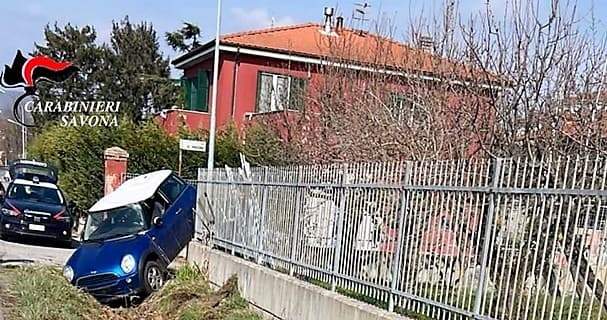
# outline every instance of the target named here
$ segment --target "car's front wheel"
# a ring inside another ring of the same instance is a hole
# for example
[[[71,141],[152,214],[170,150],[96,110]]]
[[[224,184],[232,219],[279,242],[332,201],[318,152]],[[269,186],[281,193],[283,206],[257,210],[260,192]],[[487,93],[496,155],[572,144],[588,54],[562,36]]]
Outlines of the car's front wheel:
[[[155,261],[148,261],[145,265],[144,269],[143,278],[144,291],[146,295],[159,290],[164,285],[166,273],[161,265]]]

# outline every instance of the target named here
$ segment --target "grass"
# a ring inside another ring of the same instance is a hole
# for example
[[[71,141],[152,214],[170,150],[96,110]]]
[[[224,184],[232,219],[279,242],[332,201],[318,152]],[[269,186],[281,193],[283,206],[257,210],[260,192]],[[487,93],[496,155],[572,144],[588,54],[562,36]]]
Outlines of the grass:
[[[388,309],[388,303],[351,290],[343,287],[337,286],[335,291],[343,295],[368,304],[384,309]],[[394,312],[407,317],[411,319],[422,320],[427,320],[431,319],[431,318],[419,313],[417,313],[411,310],[407,310],[397,306],[394,308]],[[307,281],[315,285],[323,288],[327,290],[331,290],[331,284],[316,279],[305,277],[301,277],[301,280]]]
[[[0,275],[0,282],[4,283],[4,289],[2,293],[7,305],[4,306],[5,316],[9,319],[74,320],[81,319],[94,319],[107,312],[91,297],[80,292],[68,283],[63,277],[59,269],[40,267],[4,269]]]
[[[581,319],[599,319],[599,312],[601,315],[599,320],[607,320],[607,312],[601,310],[601,305],[597,299],[593,298],[592,309],[590,309],[591,302],[589,294],[586,294],[583,302],[577,295],[569,295],[561,297],[546,296],[541,293],[538,298],[536,295],[529,295],[521,293],[515,301],[512,307],[513,317],[516,317],[517,310],[520,318],[531,319],[567,319],[570,314],[572,318],[577,319],[579,312]],[[510,310],[500,310],[497,311],[499,316],[503,313],[508,314]],[[530,300],[529,305],[529,311],[525,313],[527,306],[527,300]],[[543,306],[544,299],[546,302],[546,307]],[[491,314],[497,312],[494,309]],[[537,307],[535,304],[537,299]]]
[[[233,276],[218,291],[212,291],[206,278],[197,266],[186,265],[177,271],[174,279],[162,288],[160,292],[150,297],[148,301],[138,308],[139,316],[143,315],[147,318],[190,320],[198,319],[213,320],[261,320],[258,315],[248,309],[248,303],[238,294],[237,278]]]
[[[165,320],[260,320],[261,318],[248,308],[248,303],[238,294],[236,277],[232,278],[223,287],[216,291],[211,289],[203,272],[197,266],[185,266],[176,271],[175,276],[159,291],[137,307],[112,309],[100,304],[92,297],[78,290],[63,278],[60,269],[51,267],[27,267],[7,269],[0,269],[0,299],[3,303],[4,316],[8,320],[36,319],[45,320],[91,320],[95,319],[106,320],[129,320],[142,319]]]
[[[591,311],[589,293],[585,297],[583,305],[577,296],[568,296],[555,298],[550,296],[546,297],[543,294],[538,297],[534,295],[531,296],[521,293],[516,295],[516,303],[512,306],[513,310],[513,317],[516,317],[515,309],[519,311],[519,319],[533,320],[548,319],[565,319],[570,313],[572,318],[576,318],[581,311],[581,319],[599,319],[599,312],[601,315],[599,320],[607,320],[607,311],[600,312],[601,306],[598,300],[594,298]],[[447,296],[448,304],[466,310],[474,301],[476,292],[470,291],[465,294],[456,288],[447,289],[442,292],[439,289],[429,286],[420,289],[420,295],[436,301],[444,301]],[[388,309],[388,303],[342,287],[337,286],[336,291],[341,294],[349,297],[384,309]],[[432,317],[410,310],[395,306],[394,312],[412,319],[423,320],[427,320],[432,319]],[[458,319],[464,318],[462,316],[456,316],[445,310],[435,309],[433,316],[437,318]],[[303,280],[328,290],[332,289],[330,284],[313,278],[303,277],[299,277]],[[498,319],[502,314],[502,309],[498,310],[485,310],[484,314],[494,315],[498,311]],[[531,299],[530,311],[525,314],[526,303],[527,299]],[[539,303],[535,313],[533,312],[535,299],[538,299]],[[424,303],[412,301],[413,305],[422,306]],[[543,300],[547,299],[547,306],[542,308]],[[486,299],[491,299],[494,295],[487,294]],[[511,305],[506,306],[500,306],[500,308],[507,308]],[[505,314],[508,315],[510,310],[505,310]],[[518,306],[519,302],[523,306]],[[552,303],[554,305],[551,312]]]

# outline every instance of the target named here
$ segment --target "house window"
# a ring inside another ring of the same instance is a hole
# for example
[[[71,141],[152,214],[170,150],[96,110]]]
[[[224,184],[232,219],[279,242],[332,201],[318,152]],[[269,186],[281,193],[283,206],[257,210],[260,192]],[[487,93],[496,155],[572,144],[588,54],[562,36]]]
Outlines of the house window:
[[[185,90],[185,108],[188,110],[207,112],[208,110],[208,93],[209,89],[208,72],[204,70],[199,70],[196,77],[182,79],[182,83]]]
[[[303,105],[303,99],[305,91],[306,83],[305,79],[291,77],[284,75],[261,72],[258,77],[257,110],[258,113],[288,110],[301,110]]]
[[[405,125],[409,127],[416,127],[422,123],[424,118],[424,111],[422,107],[411,99],[405,96],[397,94],[391,94],[391,100],[390,109],[389,111],[392,117],[400,124]]]

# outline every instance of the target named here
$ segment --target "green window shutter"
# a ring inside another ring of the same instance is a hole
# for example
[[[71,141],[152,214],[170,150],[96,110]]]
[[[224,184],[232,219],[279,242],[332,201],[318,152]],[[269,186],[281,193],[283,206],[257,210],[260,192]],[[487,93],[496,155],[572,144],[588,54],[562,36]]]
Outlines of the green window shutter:
[[[195,78],[190,79],[190,91],[191,89],[190,98],[190,106],[189,110],[195,110],[198,106],[198,91],[199,93],[198,86],[198,82],[197,77],[193,77]]]
[[[198,93],[197,100],[197,105],[196,111],[208,112],[208,93],[209,89],[208,74],[205,70],[199,70],[197,80],[198,80],[197,87],[198,88],[197,93]]]
[[[305,100],[305,96],[307,85],[307,80],[302,78],[291,78],[290,90],[289,101],[289,105],[288,109],[293,110],[303,110]]]
[[[182,79],[182,86],[184,87],[185,101],[185,109],[188,109],[188,111],[191,107],[191,80],[186,78],[184,79]]]

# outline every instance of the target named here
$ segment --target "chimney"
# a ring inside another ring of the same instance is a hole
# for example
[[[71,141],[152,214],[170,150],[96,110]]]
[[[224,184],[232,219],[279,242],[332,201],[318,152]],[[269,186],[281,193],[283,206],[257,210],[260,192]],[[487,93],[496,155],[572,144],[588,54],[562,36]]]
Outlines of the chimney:
[[[336,32],[340,32],[343,28],[344,24],[344,18],[342,16],[338,16],[340,17],[337,17],[336,28]]]
[[[334,8],[330,7],[325,7],[324,10],[325,21],[324,26],[324,32],[327,34],[331,34],[333,25],[333,22]]]

